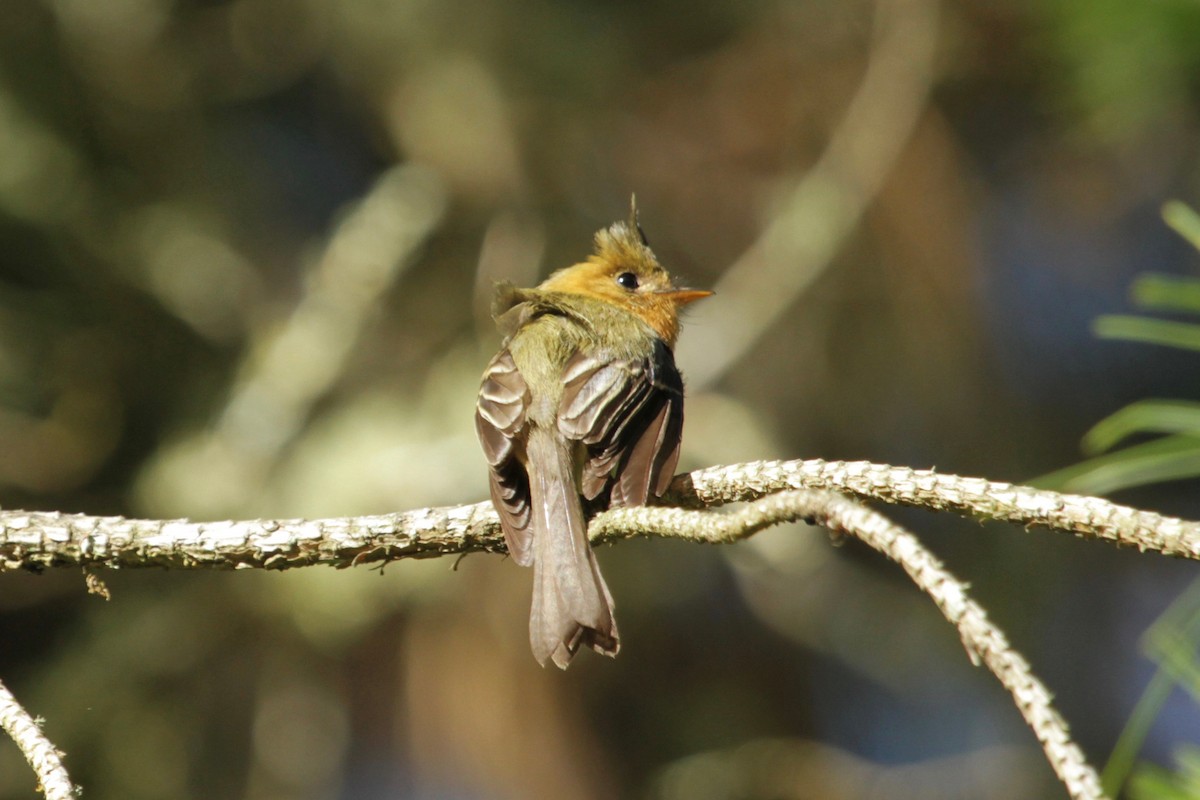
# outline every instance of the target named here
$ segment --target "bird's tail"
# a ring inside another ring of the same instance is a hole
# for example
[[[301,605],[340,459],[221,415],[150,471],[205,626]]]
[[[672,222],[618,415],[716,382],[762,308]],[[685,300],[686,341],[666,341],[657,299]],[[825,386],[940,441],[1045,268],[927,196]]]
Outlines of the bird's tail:
[[[528,438],[526,466],[529,478],[534,552],[534,584],[530,623],[530,637],[534,656],[542,664],[551,659],[564,670],[580,646],[586,645],[605,655],[615,656],[619,648],[619,637],[613,614],[613,602],[587,539],[587,526],[574,476],[575,466],[570,442],[556,432],[533,428]]]

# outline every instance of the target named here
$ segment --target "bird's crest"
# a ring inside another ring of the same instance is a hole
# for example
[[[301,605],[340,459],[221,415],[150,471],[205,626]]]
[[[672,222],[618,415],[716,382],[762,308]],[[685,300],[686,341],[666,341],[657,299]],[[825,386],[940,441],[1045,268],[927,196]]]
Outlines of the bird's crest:
[[[631,195],[629,219],[624,222],[617,222],[605,229],[600,230],[595,236],[596,254],[600,259],[614,263],[634,265],[644,263],[650,265],[657,265],[657,260],[640,225],[635,195]]]

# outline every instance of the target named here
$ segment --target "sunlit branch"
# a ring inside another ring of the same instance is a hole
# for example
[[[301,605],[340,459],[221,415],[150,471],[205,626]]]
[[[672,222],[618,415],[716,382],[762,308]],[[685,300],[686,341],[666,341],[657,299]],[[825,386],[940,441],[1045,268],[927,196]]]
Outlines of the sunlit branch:
[[[488,502],[474,505],[420,509],[384,515],[314,520],[263,520],[204,522],[181,520],[139,520],[46,512],[0,511],[0,570],[75,566],[124,568],[145,567],[241,569],[253,568],[280,569],[321,564],[341,568],[358,564],[482,551],[504,552],[496,515]],[[825,489],[868,499],[1039,526],[1175,556],[1200,559],[1200,524],[1115,504],[1099,498],[1069,495],[977,479],[864,462],[795,461],[756,462],[707,468],[677,477],[666,499],[667,504],[697,508],[754,500],[774,493],[797,489]],[[608,511],[593,522],[594,530],[608,530]]]
[[[1078,798],[1102,797],[1099,783],[1053,707],[1049,693],[964,589],[911,534],[847,496],[1033,525],[1176,556],[1200,559],[1200,524],[1114,504],[1104,500],[884,464],[800,460],[755,462],[709,468],[678,476],[665,499],[667,506],[609,510],[594,517],[589,531],[596,542],[651,535],[707,542],[733,542],[785,521],[805,519],[855,536],[899,563],[958,630],[972,660],[986,665],[1011,693],[1063,784]],[[203,522],[180,520],[142,520],[42,512],[0,511],[0,569],[41,569],[58,566],[280,569],[320,564],[336,567],[482,551],[505,552],[498,520],[489,502],[463,506],[419,509],[395,514],[318,520],[266,520]],[[748,505],[721,514],[708,509],[736,502]]]
[[[77,790],[72,783],[61,761],[61,754],[45,736],[39,724],[18,702],[4,684],[0,682],[0,726],[15,742],[38,778],[39,788],[48,800],[72,800],[78,796]]]
[[[773,525],[802,519],[855,537],[899,564],[956,628],[973,663],[986,665],[1013,697],[1016,706],[1039,741],[1051,766],[1073,799],[1105,797],[1097,774],[1072,739],[1065,721],[1053,706],[1050,692],[1033,673],[1024,657],[1010,646],[1002,631],[989,621],[983,608],[969,598],[965,585],[946,570],[915,536],[879,513],[843,495],[823,491],[797,490],[768,495],[728,514],[670,508],[636,508],[611,511],[592,524],[595,534],[602,538],[617,538],[632,534],[651,535],[719,543],[739,540]]]
[[[795,489],[825,489],[850,494],[864,499],[965,514],[986,520],[997,520],[1047,528],[1172,556],[1200,560],[1200,523],[1132,508],[1095,497],[1059,493],[1006,483],[867,462],[810,460],[752,462],[703,469],[675,478],[672,500],[704,507],[730,502],[751,500],[773,492]]]

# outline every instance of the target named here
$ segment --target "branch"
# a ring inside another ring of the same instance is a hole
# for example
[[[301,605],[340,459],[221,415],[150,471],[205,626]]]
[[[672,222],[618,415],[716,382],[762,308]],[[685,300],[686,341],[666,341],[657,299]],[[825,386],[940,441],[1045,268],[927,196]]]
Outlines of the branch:
[[[342,568],[364,563],[482,551],[505,552],[498,519],[489,502],[465,506],[421,509],[385,515],[313,520],[266,520],[202,522],[183,520],[142,520],[45,512],[0,511],[0,571],[21,568],[38,570],[48,567],[74,566],[120,568],[161,567],[181,569],[281,569],[322,564]]]
[[[471,505],[421,509],[384,515],[316,520],[265,520],[206,522],[143,520],[43,512],[0,511],[0,571],[54,567],[280,569],[321,564],[341,568],[367,563],[482,551],[506,552],[496,516],[488,502]],[[676,478],[664,502],[695,508],[757,499],[773,493],[797,489],[833,490],[867,499],[1040,526],[1175,556],[1200,559],[1200,524],[1142,511],[1099,499],[882,464],[809,460],[756,462],[703,469]],[[608,519],[623,512],[608,511],[593,520],[593,534],[615,539],[622,534],[606,524]]]
[[[877,513],[833,491],[865,498],[1042,526],[1172,555],[1200,558],[1200,524],[1117,505],[1103,500],[889,465],[811,460],[755,462],[704,469],[677,477],[664,501],[684,507],[650,507],[610,510],[594,517],[589,533],[598,543],[634,536],[659,535],[705,542],[734,542],[783,521],[804,519],[854,535],[900,564],[957,628],[972,661],[986,665],[1007,689],[1038,738],[1054,770],[1074,798],[1102,798],[1100,784],[1051,703],[1049,693],[955,578],[910,534]],[[281,569],[316,564],[346,567],[362,563],[480,551],[504,552],[498,520],[489,502],[465,506],[422,509],[386,515],[320,520],[271,520],[204,522],[143,520],[17,511],[0,512],[0,569],[38,569],[55,566]],[[750,505],[722,515],[697,509],[746,500]]]
[[[61,754],[44,735],[39,724],[19,703],[4,684],[0,682],[0,726],[16,743],[38,778],[39,788],[48,800],[73,800],[79,795],[61,761]]]
[[[682,504],[704,507],[754,499],[770,493],[795,489],[825,489],[853,495],[863,499],[957,513],[1051,529],[1178,557],[1200,560],[1200,523],[1131,508],[1094,497],[1060,493],[1012,484],[868,462],[832,462],[814,459],[808,460],[754,462],[707,468],[677,477],[672,485],[671,500]]]
[[[803,520],[855,536],[899,565],[957,629],[972,663],[986,665],[1013,697],[1018,709],[1037,737],[1052,768],[1073,798],[1091,800],[1105,797],[1098,776],[1070,736],[1068,726],[1052,704],[1050,692],[1032,672],[1024,657],[1010,646],[1001,630],[988,620],[985,610],[967,596],[966,586],[946,570],[915,536],[878,513],[842,495],[821,491],[798,490],[771,494],[729,514],[671,508],[644,507],[611,511],[597,518],[592,527],[592,537],[604,540],[632,535],[655,535],[722,544],[743,539],[767,527],[781,523]]]

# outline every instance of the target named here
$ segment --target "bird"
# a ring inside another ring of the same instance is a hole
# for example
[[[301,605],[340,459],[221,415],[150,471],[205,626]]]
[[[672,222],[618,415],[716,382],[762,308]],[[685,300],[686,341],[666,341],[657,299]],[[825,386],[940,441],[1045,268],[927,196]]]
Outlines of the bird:
[[[682,308],[713,293],[677,286],[653,253],[639,223],[635,198],[628,218],[596,233],[594,252],[583,261],[555,272],[535,288],[522,289],[504,281],[497,285],[492,312],[504,341],[483,372],[476,408],[475,427],[488,465],[490,495],[500,521],[508,553],[519,566],[533,566],[533,593],[530,616],[530,644],[536,661],[566,669],[577,651],[585,646],[614,657],[621,646],[612,599],[588,540],[586,509],[640,506],[662,497],[672,479],[679,455],[683,421],[684,385],[673,358]]]

